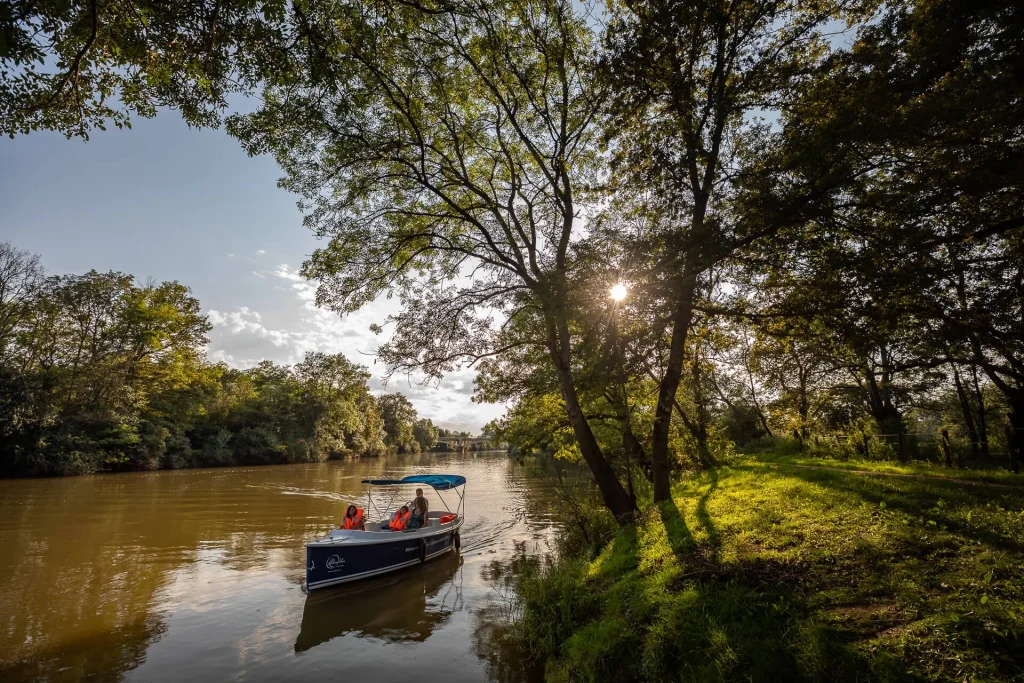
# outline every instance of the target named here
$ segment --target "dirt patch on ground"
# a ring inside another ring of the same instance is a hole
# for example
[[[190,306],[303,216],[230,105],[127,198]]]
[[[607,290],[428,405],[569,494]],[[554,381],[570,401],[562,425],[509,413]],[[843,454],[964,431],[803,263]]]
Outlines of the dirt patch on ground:
[[[880,602],[840,606],[832,611],[844,626],[857,632],[863,637],[873,638],[898,635],[907,626],[907,618],[895,604]]]

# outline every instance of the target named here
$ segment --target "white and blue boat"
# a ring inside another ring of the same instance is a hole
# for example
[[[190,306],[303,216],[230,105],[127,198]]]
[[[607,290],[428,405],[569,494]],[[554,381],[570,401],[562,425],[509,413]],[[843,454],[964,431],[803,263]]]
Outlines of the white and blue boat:
[[[374,479],[361,482],[370,485],[366,514],[376,513],[377,521],[365,521],[365,530],[335,529],[325,536],[306,543],[306,587],[308,591],[379,575],[428,561],[461,546],[459,530],[464,522],[464,495],[466,480],[462,475],[422,474],[396,479]],[[438,494],[447,511],[429,511],[423,528],[391,532],[387,515],[391,510],[394,499],[400,489],[395,488],[390,501],[379,509],[371,492],[374,486],[408,486],[431,486]],[[458,498],[458,503],[454,512],[449,509],[441,491],[454,491]]]

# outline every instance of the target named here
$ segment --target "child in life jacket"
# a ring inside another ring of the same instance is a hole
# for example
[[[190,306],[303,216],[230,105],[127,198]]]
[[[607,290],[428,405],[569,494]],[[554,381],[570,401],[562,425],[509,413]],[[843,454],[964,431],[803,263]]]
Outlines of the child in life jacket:
[[[342,528],[346,530],[365,530],[364,517],[364,510],[354,505],[350,505],[346,512]]]
[[[401,531],[406,528],[411,517],[411,512],[408,506],[402,506],[393,516],[389,524],[390,529],[393,531]]]

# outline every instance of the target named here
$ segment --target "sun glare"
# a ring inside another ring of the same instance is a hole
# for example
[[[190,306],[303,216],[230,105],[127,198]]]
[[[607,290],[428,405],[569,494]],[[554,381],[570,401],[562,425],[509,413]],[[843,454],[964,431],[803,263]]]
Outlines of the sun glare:
[[[611,299],[617,302],[621,301],[627,296],[627,287],[623,284],[620,283],[615,285],[610,289],[609,294]]]

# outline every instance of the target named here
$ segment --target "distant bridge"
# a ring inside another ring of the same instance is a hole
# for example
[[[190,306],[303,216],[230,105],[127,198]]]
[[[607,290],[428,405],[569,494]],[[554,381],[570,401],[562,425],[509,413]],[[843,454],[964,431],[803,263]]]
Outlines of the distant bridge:
[[[490,438],[482,437],[438,437],[437,444],[444,444],[450,448],[456,450],[460,449],[463,450],[468,449],[475,444],[491,444]]]

